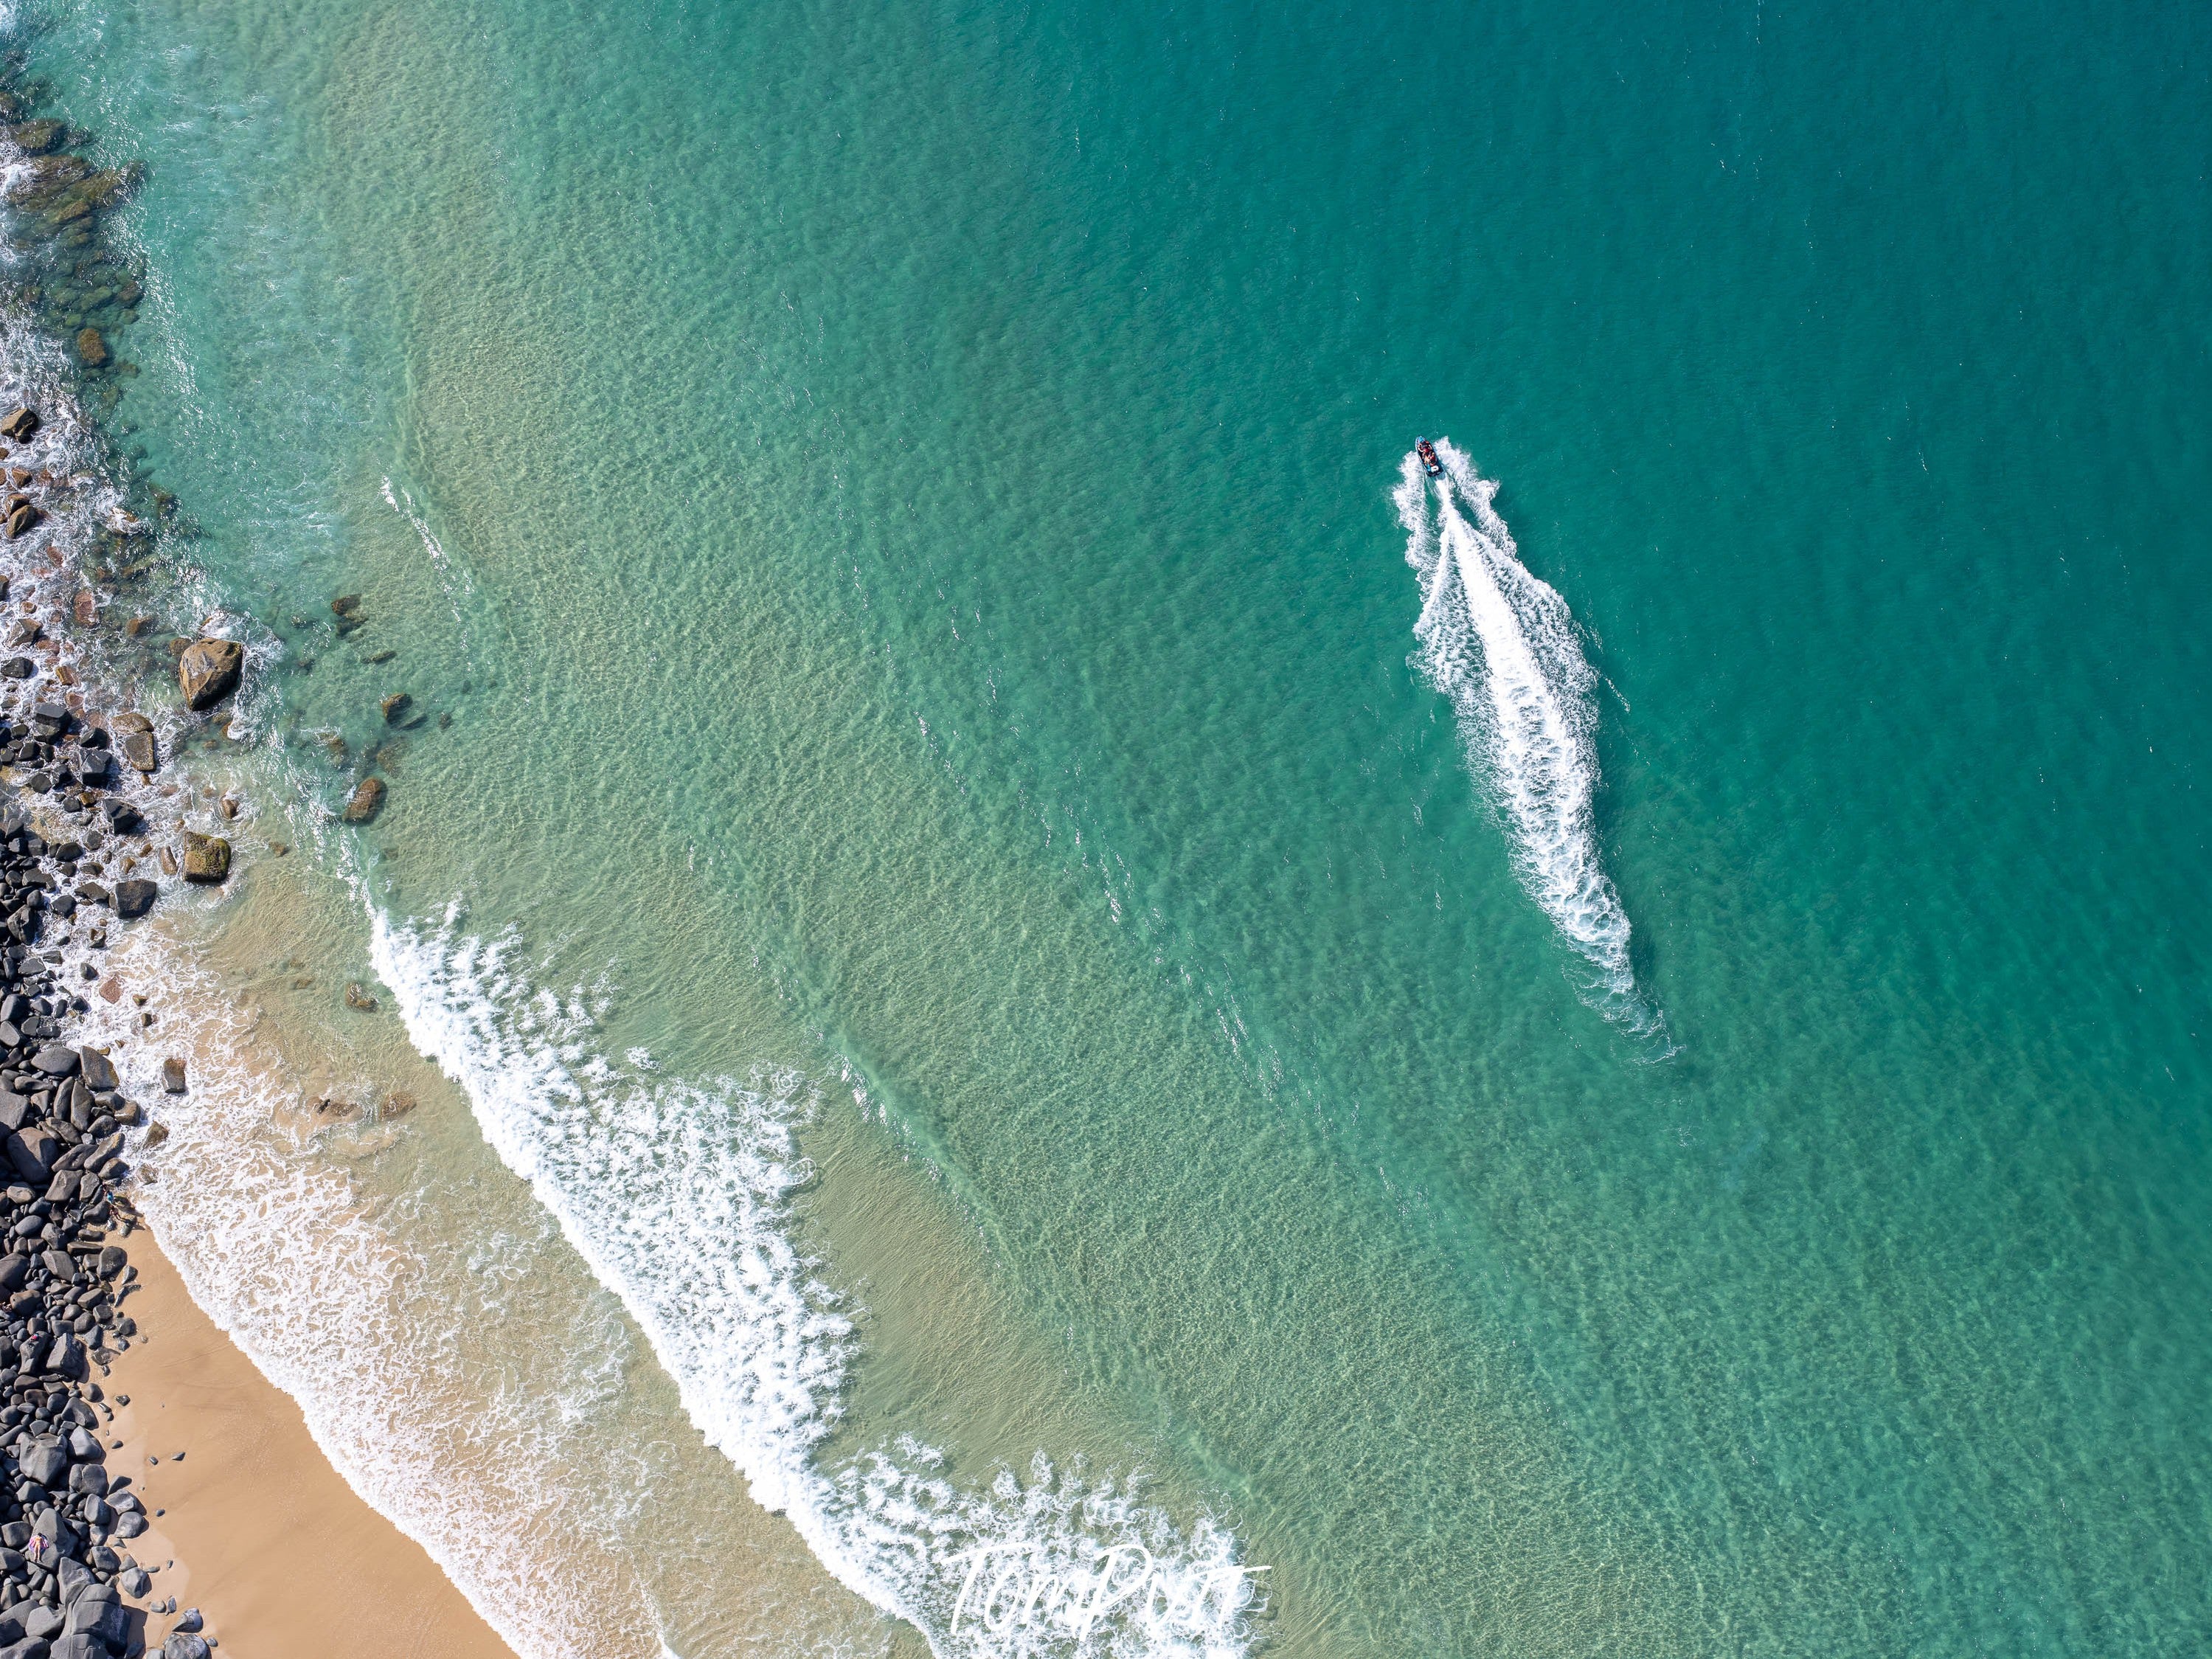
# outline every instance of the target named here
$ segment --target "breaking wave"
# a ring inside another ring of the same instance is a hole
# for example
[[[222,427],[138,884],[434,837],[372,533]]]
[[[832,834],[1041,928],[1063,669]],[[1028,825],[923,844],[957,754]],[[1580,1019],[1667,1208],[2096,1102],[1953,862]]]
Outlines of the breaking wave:
[[[1630,959],[1630,921],[1599,857],[1592,805],[1599,776],[1594,739],[1595,673],[1582,653],[1571,614],[1560,595],[1520,564],[1514,539],[1492,506],[1498,484],[1480,477],[1463,453],[1443,440],[1435,446],[1445,472],[1431,481],[1414,453],[1406,454],[1394,501],[1408,536],[1405,557],[1419,576],[1423,605],[1415,629],[1418,662],[1431,685],[1452,701],[1470,760],[1506,826],[1516,875],[1588,969],[1581,987],[1601,1012],[1632,1030],[1656,1035],[1662,1019],[1638,991]]]
[[[789,1195],[812,1176],[793,1137],[811,1105],[804,1079],[785,1073],[697,1084],[659,1076],[647,1055],[614,1060],[592,1040],[606,1006],[603,993],[580,987],[562,995],[534,984],[515,934],[488,941],[468,933],[458,907],[436,925],[420,927],[373,914],[372,957],[416,1046],[463,1086],[486,1137],[643,1330],[696,1426],[744,1475],[757,1502],[787,1515],[816,1555],[849,1589],[920,1627],[938,1655],[994,1659],[1096,1655],[1121,1659],[1236,1659],[1248,1650],[1261,1580],[1237,1560],[1234,1537],[1207,1517],[1181,1529],[1129,1481],[1104,1481],[1038,1457],[1024,1476],[1003,1468],[985,1491],[956,1486],[937,1452],[907,1435],[829,1466],[817,1455],[839,1424],[856,1338],[837,1294],[795,1243]]]

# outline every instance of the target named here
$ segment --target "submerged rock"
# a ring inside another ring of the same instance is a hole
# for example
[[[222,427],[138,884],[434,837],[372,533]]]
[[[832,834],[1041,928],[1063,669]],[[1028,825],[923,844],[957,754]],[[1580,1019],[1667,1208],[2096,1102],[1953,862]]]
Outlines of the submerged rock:
[[[179,672],[180,690],[189,708],[198,712],[207,708],[235,689],[240,681],[244,653],[242,646],[232,640],[203,639],[187,645],[180,655]]]
[[[9,127],[7,131],[8,138],[29,155],[46,155],[59,147],[65,138],[67,131],[65,124],[60,120],[49,118],[25,121]]]
[[[396,724],[404,720],[411,708],[413,701],[410,694],[398,692],[382,699],[380,707],[385,720],[387,724]]]
[[[386,784],[380,777],[372,775],[364,779],[356,788],[343,811],[343,821],[352,823],[365,823],[374,819],[381,807],[386,791]]]
[[[109,355],[105,341],[97,327],[87,326],[80,331],[76,338],[76,348],[81,361],[88,367],[98,368],[109,362]]]

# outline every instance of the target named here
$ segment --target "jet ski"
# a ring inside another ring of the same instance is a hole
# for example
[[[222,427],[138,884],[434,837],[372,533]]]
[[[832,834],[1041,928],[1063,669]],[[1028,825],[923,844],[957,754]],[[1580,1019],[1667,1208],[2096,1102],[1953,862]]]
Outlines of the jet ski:
[[[1443,469],[1433,447],[1428,440],[1423,438],[1417,441],[1417,455],[1428,475],[1432,477],[1443,477]]]

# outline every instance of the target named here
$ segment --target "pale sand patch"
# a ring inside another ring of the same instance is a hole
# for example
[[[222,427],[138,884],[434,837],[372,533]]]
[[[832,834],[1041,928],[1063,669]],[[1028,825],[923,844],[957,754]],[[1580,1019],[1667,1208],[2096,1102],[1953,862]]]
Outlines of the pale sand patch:
[[[513,1659],[513,1655],[422,1549],[352,1492],[314,1444],[295,1402],[270,1382],[194,1303],[143,1227],[125,1242],[142,1286],[124,1305],[151,1340],[136,1338],[101,1382],[109,1398],[128,1395],[101,1439],[125,1443],[107,1455],[112,1476],[130,1475],[149,1512],[166,1510],[148,1532],[120,1547],[155,1573],[150,1601],[176,1595],[179,1613],[197,1605],[225,1659]],[[155,1615],[145,1628],[149,1650],[157,1649],[176,1619]]]

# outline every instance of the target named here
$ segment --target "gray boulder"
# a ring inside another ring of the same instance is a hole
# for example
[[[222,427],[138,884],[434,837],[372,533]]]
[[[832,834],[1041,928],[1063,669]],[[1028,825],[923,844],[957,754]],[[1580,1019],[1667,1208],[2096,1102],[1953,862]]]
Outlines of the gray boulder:
[[[73,1559],[64,1559],[56,1568],[60,1604],[65,1608],[73,1604],[78,1596],[95,1583],[94,1575],[83,1563]]]
[[[27,1180],[42,1183],[49,1178],[55,1161],[59,1155],[59,1145],[53,1136],[40,1129],[10,1131],[0,1145],[9,1164]]]
[[[86,1087],[94,1091],[112,1091],[119,1087],[119,1077],[107,1055],[96,1048],[84,1047],[78,1049],[82,1079]]]
[[[65,1618],[58,1607],[43,1605],[32,1610],[22,1620],[27,1636],[44,1640],[60,1634]]]
[[[78,1540],[76,1531],[54,1507],[47,1506],[40,1509],[33,1530],[33,1534],[45,1540],[47,1549],[52,1553],[46,1557],[50,1565],[55,1557],[70,1558],[55,1569],[64,1593],[71,1587],[71,1575],[87,1576],[82,1565],[74,1559]]]
[[[117,1586],[123,1594],[136,1598],[144,1598],[150,1591],[152,1580],[145,1570],[134,1565],[123,1571],[116,1580]]]
[[[134,878],[118,882],[114,889],[114,908],[118,917],[126,920],[135,919],[144,915],[152,906],[158,893],[157,884],[150,879]]]
[[[68,1437],[69,1450],[72,1458],[79,1462],[89,1462],[97,1463],[104,1461],[104,1450],[96,1437],[81,1425],[74,1425]]]
[[[0,1649],[0,1659],[47,1659],[50,1653],[49,1644],[45,1639],[27,1637],[14,1644]]]
[[[69,1607],[64,1630],[67,1635],[88,1633],[106,1645],[121,1647],[127,1634],[127,1613],[115,1589],[111,1585],[94,1583],[84,1590]]]
[[[19,1466],[25,1476],[40,1486],[54,1488],[66,1480],[70,1463],[65,1451],[56,1443],[42,1439],[35,1441],[19,1458]]]
[[[49,1659],[109,1659],[108,1645],[93,1632],[80,1632],[64,1635],[54,1642],[50,1650]]]
[[[146,1531],[149,1523],[142,1513],[131,1511],[120,1514],[113,1530],[115,1537],[126,1540],[136,1538]]]
[[[50,1044],[40,1048],[33,1058],[33,1065],[40,1073],[49,1077],[61,1079],[71,1077],[78,1071],[80,1061],[76,1050],[59,1045]]]
[[[195,1632],[178,1632],[168,1638],[161,1650],[162,1659],[210,1659],[210,1650],[206,1641]]]

